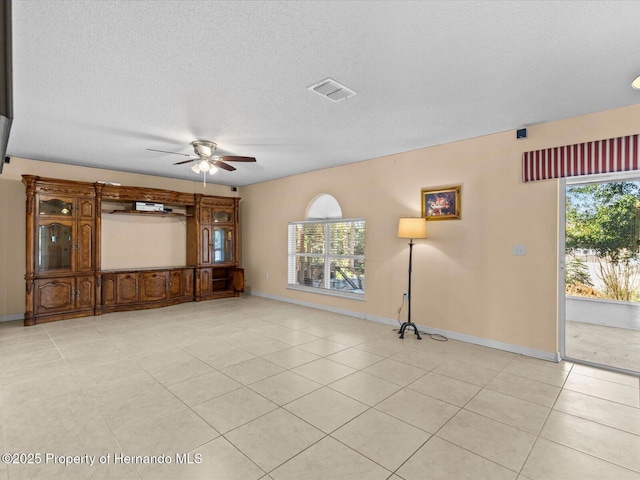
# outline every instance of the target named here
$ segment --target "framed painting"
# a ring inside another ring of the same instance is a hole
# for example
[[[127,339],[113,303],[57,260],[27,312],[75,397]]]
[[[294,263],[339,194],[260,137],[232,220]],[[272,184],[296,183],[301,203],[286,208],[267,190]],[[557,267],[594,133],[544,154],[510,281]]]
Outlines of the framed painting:
[[[453,186],[433,188],[423,188],[421,191],[422,215],[427,221],[432,220],[438,220],[461,219],[461,200],[460,196],[461,190],[461,185],[457,186]]]

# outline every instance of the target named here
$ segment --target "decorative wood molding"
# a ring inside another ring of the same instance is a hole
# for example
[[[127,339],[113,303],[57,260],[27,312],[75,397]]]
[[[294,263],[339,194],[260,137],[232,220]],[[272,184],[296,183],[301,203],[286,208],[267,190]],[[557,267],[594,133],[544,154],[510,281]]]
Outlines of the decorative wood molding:
[[[185,193],[173,191],[141,187],[128,187],[108,185],[104,185],[102,191],[102,196],[103,200],[112,201],[141,201],[186,206],[190,206],[195,205],[194,194]]]
[[[23,182],[27,187],[27,189],[32,188],[34,193],[47,194],[85,196],[95,196],[95,189],[94,184],[85,182],[80,182],[47,178],[31,175],[23,175]]]

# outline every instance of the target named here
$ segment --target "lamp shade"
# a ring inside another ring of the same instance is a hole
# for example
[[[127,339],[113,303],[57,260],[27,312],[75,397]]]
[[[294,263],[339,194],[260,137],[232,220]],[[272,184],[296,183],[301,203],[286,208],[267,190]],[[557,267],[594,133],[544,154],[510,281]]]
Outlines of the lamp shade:
[[[426,225],[426,218],[399,218],[398,235],[399,238],[403,238],[416,239],[427,238]]]

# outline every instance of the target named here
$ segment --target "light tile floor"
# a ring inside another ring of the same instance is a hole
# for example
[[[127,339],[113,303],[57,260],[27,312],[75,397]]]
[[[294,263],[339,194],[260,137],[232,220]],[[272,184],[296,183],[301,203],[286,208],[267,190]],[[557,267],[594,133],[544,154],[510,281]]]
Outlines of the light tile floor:
[[[8,458],[16,463],[0,464],[0,480],[33,479],[219,479],[223,480],[458,479],[633,479],[640,480],[640,401],[639,378],[568,363],[553,363],[455,341],[438,342],[409,335],[400,341],[390,326],[251,296],[186,304],[161,309],[120,313],[25,327],[16,322],[0,324],[0,452],[25,455]]]

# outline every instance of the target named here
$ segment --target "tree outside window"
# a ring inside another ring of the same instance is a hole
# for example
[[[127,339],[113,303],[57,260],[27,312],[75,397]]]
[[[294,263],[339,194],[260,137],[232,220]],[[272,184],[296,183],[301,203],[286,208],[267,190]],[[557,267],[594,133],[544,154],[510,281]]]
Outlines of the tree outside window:
[[[639,240],[640,234],[640,182],[613,182],[568,187],[567,191],[566,218],[566,249],[567,255],[565,281],[567,294],[636,302],[640,300]]]

